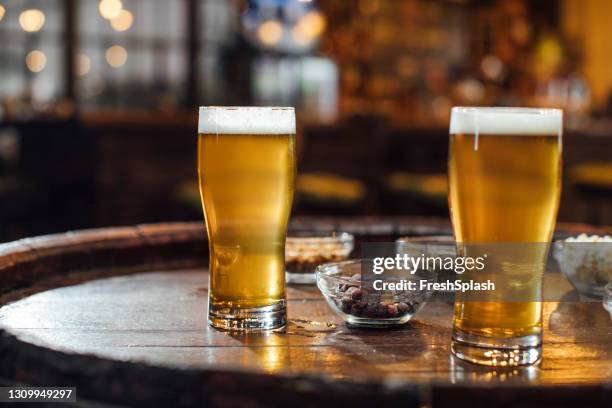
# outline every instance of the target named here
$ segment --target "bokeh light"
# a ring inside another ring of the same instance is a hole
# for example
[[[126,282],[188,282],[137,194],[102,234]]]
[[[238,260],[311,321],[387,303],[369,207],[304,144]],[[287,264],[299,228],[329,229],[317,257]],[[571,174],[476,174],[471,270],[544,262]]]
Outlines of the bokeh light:
[[[127,10],[123,9],[118,15],[111,20],[111,26],[117,31],[125,31],[129,29],[132,25],[133,21],[133,16],[131,12]]]
[[[296,42],[302,44],[306,44],[311,42],[321,35],[324,31],[326,27],[326,20],[321,14],[315,11],[312,11],[303,16],[294,27],[292,31],[292,35]]]
[[[105,54],[107,63],[112,67],[117,68],[122,66],[126,63],[128,56],[128,52],[124,47],[117,45],[113,45],[107,49]]]
[[[27,54],[26,59],[26,65],[29,70],[36,73],[41,71],[45,68],[47,60],[46,55],[41,51],[37,50],[33,50]]]
[[[501,78],[504,68],[503,62],[495,55],[487,55],[482,59],[481,64],[481,69],[486,78],[493,80],[497,80]]]
[[[277,44],[281,39],[283,35],[283,28],[280,22],[274,20],[263,22],[258,29],[257,34],[260,41],[264,44],[269,46]]]
[[[22,12],[19,17],[19,21],[20,25],[24,31],[29,32],[36,32],[40,30],[44,25],[45,21],[45,17],[44,13],[40,10],[36,9],[29,9]]]
[[[318,36],[323,33],[326,27],[326,21],[322,14],[315,11],[313,11],[306,14],[300,21],[300,25],[304,26],[305,29],[314,36]]]
[[[76,64],[76,71],[77,75],[82,76],[86,75],[90,70],[91,68],[91,60],[86,54],[82,53],[81,53],[77,55]]]
[[[5,10],[6,11],[4,6],[0,4],[0,21],[2,20],[5,14]]]
[[[123,6],[121,0],[101,0],[99,4],[99,11],[102,17],[110,20],[115,18],[121,13]]]

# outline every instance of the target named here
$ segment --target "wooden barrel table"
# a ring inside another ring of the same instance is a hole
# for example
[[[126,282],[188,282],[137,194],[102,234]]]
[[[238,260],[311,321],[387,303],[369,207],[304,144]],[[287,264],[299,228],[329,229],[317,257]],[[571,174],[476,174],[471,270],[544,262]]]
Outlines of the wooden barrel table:
[[[536,367],[502,369],[481,367],[458,361],[449,354],[453,306],[442,302],[429,302],[410,323],[393,330],[350,329],[330,310],[315,286],[288,286],[288,326],[284,331],[249,335],[217,331],[207,326],[207,243],[202,222],[149,225],[82,231],[20,240],[0,246],[0,377],[3,385],[76,386],[79,403],[106,406],[291,406],[346,406],[459,407],[612,407],[612,321],[600,303],[545,303],[543,361]],[[382,241],[404,236],[450,234],[450,227],[445,221],[410,218],[303,218],[294,220],[293,228],[340,229],[355,233],[359,241]],[[557,236],[598,230],[585,226],[560,225]]]

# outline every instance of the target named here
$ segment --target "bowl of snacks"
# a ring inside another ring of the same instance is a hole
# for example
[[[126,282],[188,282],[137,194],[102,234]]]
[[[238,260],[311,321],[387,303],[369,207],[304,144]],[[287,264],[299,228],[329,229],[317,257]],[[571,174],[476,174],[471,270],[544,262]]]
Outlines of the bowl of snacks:
[[[576,237],[571,237],[554,243],[553,255],[557,262],[561,271],[578,291],[584,295],[592,297],[601,298],[604,293],[604,287],[612,280],[612,237],[608,236],[602,236],[582,234]]]
[[[422,288],[421,282],[430,283],[436,282],[436,273],[425,270],[418,270],[413,274],[405,274],[401,276],[388,276],[383,279],[387,284],[386,289],[379,290],[382,286],[381,282],[376,283],[372,279],[379,279],[371,273],[373,261],[368,259],[357,259],[347,261],[323,264],[316,269],[316,277],[317,285],[331,309],[343,318],[346,323],[350,326],[373,328],[385,328],[406,323],[418,312],[432,294],[434,290],[428,285]],[[408,282],[413,282],[413,289],[409,288]]]
[[[333,232],[329,233],[304,231],[304,232],[291,233],[286,240],[285,252],[286,274],[286,282],[296,284],[313,284],[316,282],[315,275],[316,268],[321,264],[346,260],[354,249],[354,238],[352,234],[341,232]]]
[[[612,318],[612,282],[607,285],[606,285],[604,289],[603,302],[603,306],[610,314],[611,320]]]

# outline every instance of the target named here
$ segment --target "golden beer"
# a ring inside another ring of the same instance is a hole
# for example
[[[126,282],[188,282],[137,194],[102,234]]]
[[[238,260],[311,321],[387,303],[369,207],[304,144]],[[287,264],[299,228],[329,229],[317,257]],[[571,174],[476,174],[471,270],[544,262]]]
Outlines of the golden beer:
[[[215,327],[226,329],[270,329],[284,326],[286,321],[284,248],[288,221],[292,204],[295,176],[295,121],[293,108],[201,108],[198,142],[198,168],[200,189],[209,241],[210,262],[209,307],[209,323]]]
[[[501,276],[505,284],[490,294],[478,294],[473,296],[457,293],[456,298],[453,337],[453,352],[461,358],[474,362],[491,365],[513,365],[534,363],[540,358],[542,314],[540,299],[542,275],[549,244],[554,228],[561,189],[561,149],[562,111],[552,109],[467,108],[453,108],[451,121],[449,155],[449,202],[455,238],[461,250],[473,252],[476,247],[489,248],[490,252],[500,251],[506,243],[512,252],[510,260],[496,262],[493,256],[484,271],[472,271],[465,274],[464,279],[484,280]]]

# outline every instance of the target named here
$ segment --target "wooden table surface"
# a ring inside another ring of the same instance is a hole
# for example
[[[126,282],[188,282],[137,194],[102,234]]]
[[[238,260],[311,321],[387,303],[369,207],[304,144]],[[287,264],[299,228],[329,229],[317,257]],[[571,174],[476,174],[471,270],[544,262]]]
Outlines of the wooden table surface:
[[[6,279],[0,284],[0,330],[0,375],[5,383],[18,382],[43,385],[76,385],[81,399],[120,405],[149,406],[190,406],[208,402],[228,406],[319,405],[341,401],[351,405],[456,406],[490,406],[492,401],[501,406],[612,406],[612,319],[599,303],[544,303],[544,358],[537,367],[500,369],[481,367],[458,361],[449,352],[452,317],[452,305],[441,301],[428,302],[410,323],[393,330],[350,329],[330,310],[315,286],[288,286],[289,326],[282,332],[246,335],[218,331],[206,326],[207,276],[201,227],[191,223],[93,231],[20,241],[0,248],[1,272]],[[440,224],[417,221],[419,228]],[[389,235],[402,235],[395,224]],[[376,235],[366,228],[363,238]],[[567,233],[585,229],[571,226]]]

